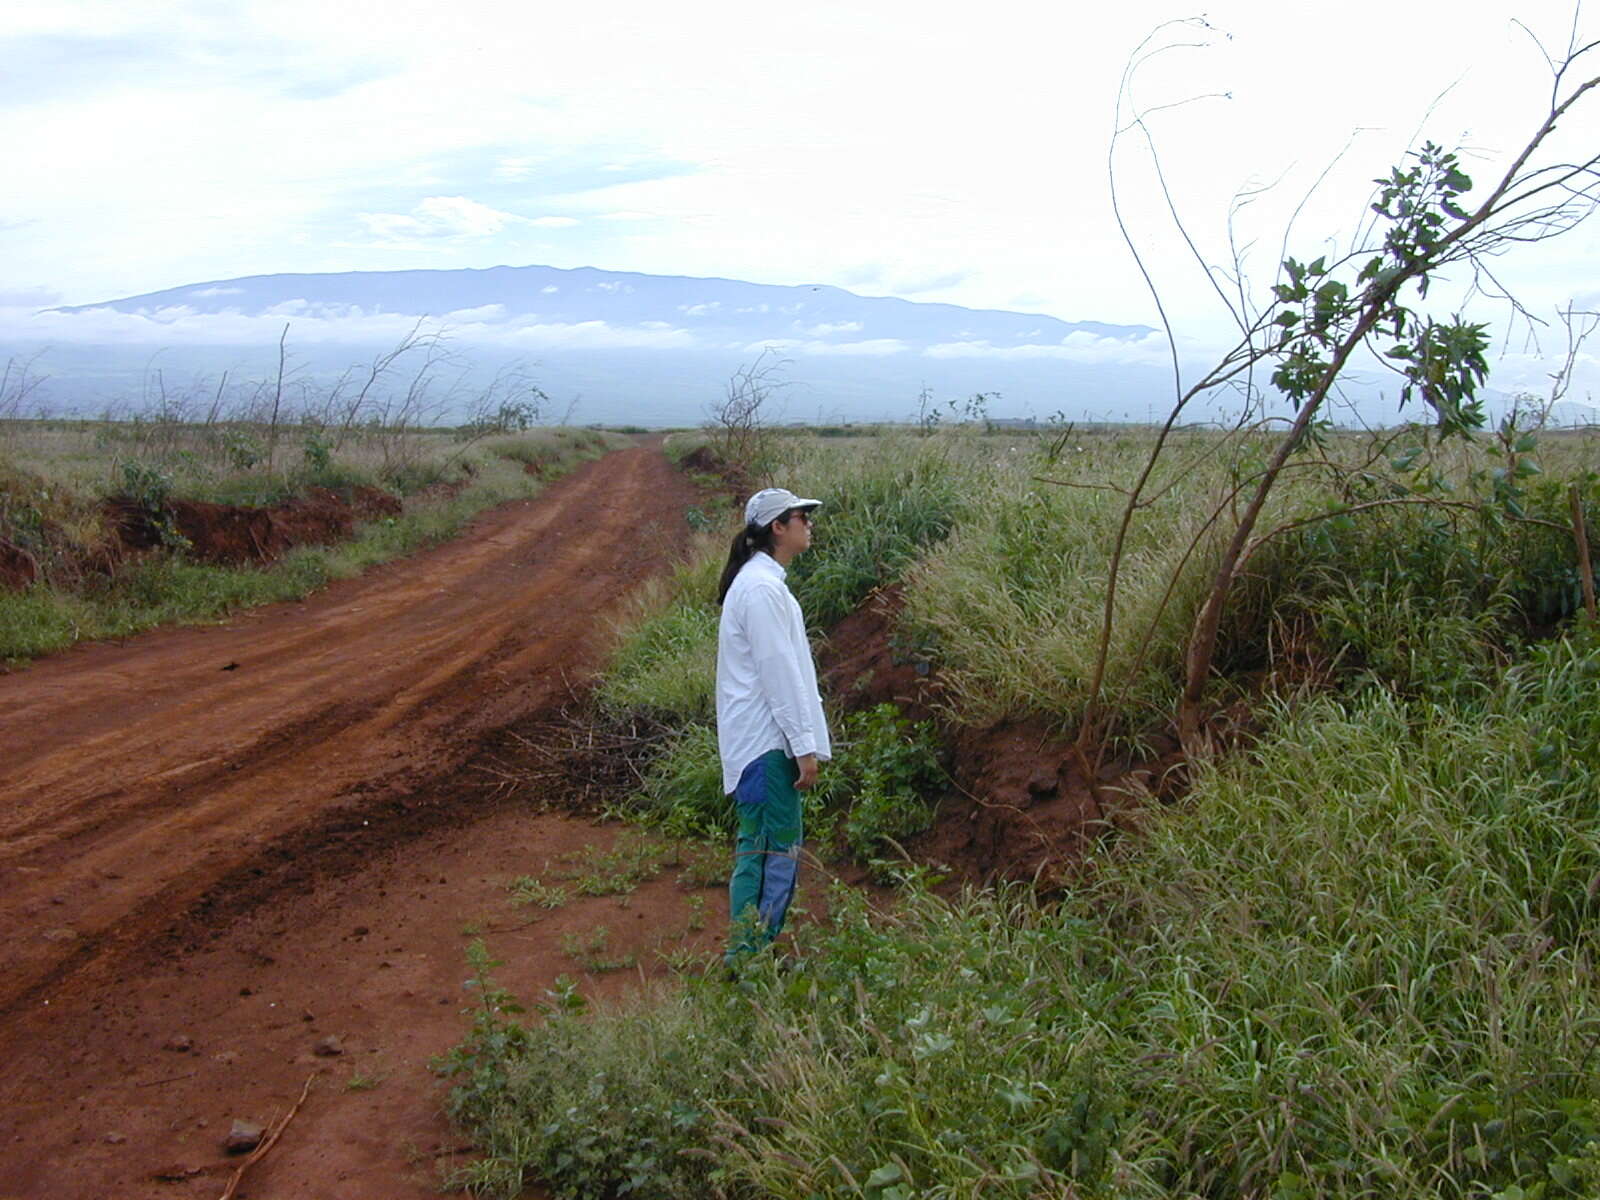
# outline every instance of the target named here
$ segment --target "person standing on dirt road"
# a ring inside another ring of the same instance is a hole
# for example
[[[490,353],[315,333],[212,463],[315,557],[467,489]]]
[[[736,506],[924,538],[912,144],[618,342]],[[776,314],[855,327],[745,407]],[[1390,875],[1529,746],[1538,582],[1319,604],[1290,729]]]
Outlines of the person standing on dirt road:
[[[735,537],[719,586],[720,616],[716,684],[717,730],[724,789],[736,803],[738,830],[730,889],[731,930],[725,959],[730,967],[774,941],[780,933],[795,889],[802,835],[801,794],[816,782],[819,761],[831,758],[831,748],[802,611],[785,582],[787,566],[811,544],[812,514],[822,503],[780,488],[768,488],[751,495],[745,509],[746,527]]]

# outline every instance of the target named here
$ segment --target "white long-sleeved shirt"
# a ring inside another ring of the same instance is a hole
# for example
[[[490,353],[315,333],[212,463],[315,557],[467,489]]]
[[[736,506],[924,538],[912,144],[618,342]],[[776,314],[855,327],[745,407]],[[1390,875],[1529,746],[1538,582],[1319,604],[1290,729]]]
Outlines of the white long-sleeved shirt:
[[[719,627],[716,697],[718,738],[725,792],[733,794],[744,767],[772,749],[781,749],[793,758],[814,753],[821,760],[831,759],[831,746],[801,609],[785,583],[786,570],[766,552],[756,552],[741,568],[724,598]]]

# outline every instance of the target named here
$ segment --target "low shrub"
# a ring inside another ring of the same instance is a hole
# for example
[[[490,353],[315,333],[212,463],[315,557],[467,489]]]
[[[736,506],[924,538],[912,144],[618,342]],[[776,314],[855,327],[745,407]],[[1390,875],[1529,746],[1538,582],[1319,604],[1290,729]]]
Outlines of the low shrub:
[[[932,826],[935,806],[929,801],[942,787],[944,778],[932,724],[908,721],[893,704],[884,704],[844,718],[837,771],[843,775],[842,802],[847,806],[842,825],[843,842],[854,859],[864,863],[893,852],[896,844]]]
[[[1590,439],[1538,444],[1551,460],[1545,475],[1531,474],[1526,456],[1512,493],[1490,442],[1433,442],[1387,457],[1404,433],[1331,435],[1295,461],[1261,517],[1258,531],[1280,530],[1262,543],[1234,584],[1219,634],[1214,685],[1223,701],[1238,679],[1252,688],[1290,652],[1314,653],[1325,676],[1356,689],[1376,679],[1411,696],[1486,687],[1525,637],[1546,635],[1582,603],[1566,488],[1576,482],[1584,499],[1592,545],[1600,501]],[[1072,730],[1084,713],[1099,647],[1111,547],[1147,443],[1124,433],[1085,434],[1060,453],[1040,458],[1040,443],[994,448],[991,470],[967,498],[966,516],[948,539],[927,549],[906,573],[907,636],[934,651],[956,720],[981,725],[1011,716],[1042,715]],[[1258,441],[1193,430],[1178,436],[1131,522],[1120,570],[1102,701],[1109,739],[1132,744],[1171,720],[1182,678],[1184,654],[1230,512],[1227,497],[1261,467]]]
[[[937,738],[930,722],[909,722],[893,704],[830,720],[834,759],[820,770],[817,785],[804,795],[806,838],[810,845],[840,849],[864,864],[892,850],[891,844],[925,830],[933,820],[933,800],[943,783]],[[618,813],[677,836],[726,838],[736,826],[735,808],[725,793],[714,727],[695,723],[678,736],[646,767],[640,792],[618,808]]]

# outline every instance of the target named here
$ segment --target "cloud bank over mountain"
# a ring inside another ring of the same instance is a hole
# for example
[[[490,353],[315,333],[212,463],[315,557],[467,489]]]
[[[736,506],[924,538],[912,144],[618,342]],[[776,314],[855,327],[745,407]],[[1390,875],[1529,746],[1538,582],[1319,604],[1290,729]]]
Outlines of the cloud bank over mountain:
[[[283,336],[304,379],[328,375],[393,345],[418,328],[443,334],[464,370],[490,373],[517,359],[558,403],[579,397],[574,419],[659,425],[698,421],[737,367],[764,354],[783,359],[784,398],[790,419],[867,420],[904,418],[926,387],[940,400],[997,392],[990,411],[1004,416],[1143,417],[1162,397],[1165,344],[1150,327],[1064,321],[1047,316],[866,296],[823,285],[773,286],[729,280],[530,266],[475,269],[275,275],[211,281],[89,305],[0,312],[0,347],[15,355],[45,349],[38,368],[51,376],[49,397],[61,407],[90,412],[147,390],[151,362],[158,362],[163,384],[218,374],[275,370],[278,341]],[[442,208],[405,220],[491,219],[470,209]]]

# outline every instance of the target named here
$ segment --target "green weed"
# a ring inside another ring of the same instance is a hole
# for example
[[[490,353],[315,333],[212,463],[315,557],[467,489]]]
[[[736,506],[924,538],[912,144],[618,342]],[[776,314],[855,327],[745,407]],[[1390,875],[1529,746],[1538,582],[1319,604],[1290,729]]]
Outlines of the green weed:
[[[636,956],[631,953],[616,955],[610,953],[610,933],[606,926],[595,926],[583,934],[564,934],[561,939],[563,952],[590,973],[602,973],[631,968],[636,965]]]
[[[512,895],[519,903],[533,903],[550,908],[562,906],[574,896],[627,896],[641,884],[668,871],[677,871],[677,883],[686,888],[709,886],[723,881],[727,872],[720,851],[682,839],[663,839],[626,829],[608,849],[590,845],[546,865],[544,874],[564,882],[556,884],[534,876],[519,876],[511,885]]]
[[[687,929],[691,932],[698,932],[704,929],[706,925],[706,902],[703,896],[696,895],[688,898],[687,902],[689,913]]]
[[[864,863],[876,856],[888,840],[904,839],[929,827],[933,814],[931,800],[943,782],[936,737],[930,723],[914,724],[904,719],[893,705],[884,705],[833,719],[834,759],[823,766],[817,785],[803,797],[807,837],[812,844],[827,844],[839,833],[848,852]],[[723,790],[721,763],[712,726],[690,725],[647,767],[639,794],[619,811],[677,838],[723,840],[732,834],[735,821],[734,806]]]
[[[812,627],[829,626],[854,608],[873,588],[895,581],[923,549],[948,535],[958,520],[973,482],[985,470],[981,457],[958,439],[921,440],[884,438],[845,447],[782,438],[782,477],[824,498],[811,550],[791,564],[789,582]],[[646,587],[628,618],[598,695],[612,712],[641,712],[668,722],[704,721],[712,712],[717,621],[715,587],[740,518],[731,514],[721,528],[695,536],[690,561],[665,583]]]
[[[566,887],[559,885],[546,883],[536,877],[524,875],[517,878],[509,885],[513,900],[520,904],[528,904],[547,909],[554,909],[562,907],[570,901],[571,895]]]

